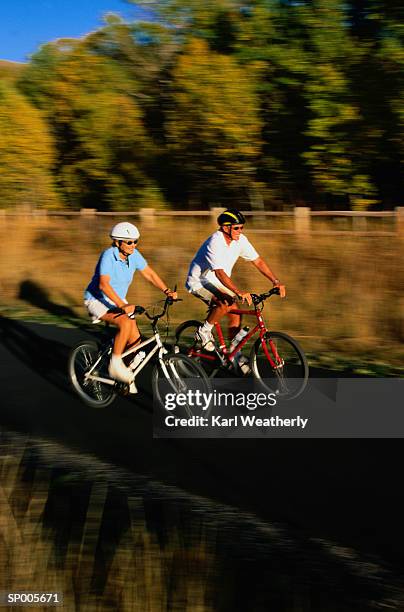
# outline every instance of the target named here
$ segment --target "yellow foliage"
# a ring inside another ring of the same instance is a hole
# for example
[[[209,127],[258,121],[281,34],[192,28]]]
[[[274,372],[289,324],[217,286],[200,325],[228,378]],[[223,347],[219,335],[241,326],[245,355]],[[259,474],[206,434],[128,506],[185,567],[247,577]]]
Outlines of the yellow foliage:
[[[41,113],[35,108],[20,94],[12,87],[2,83],[0,89],[0,199],[2,207],[9,207],[19,205],[27,205],[31,207],[54,207],[58,205],[58,201],[52,181],[51,171],[54,160],[54,151],[53,142]]]
[[[199,39],[192,39],[185,52],[180,58],[174,72],[174,88],[173,103],[169,113],[168,133],[172,148],[184,156],[189,167],[194,166],[195,170],[202,165],[213,172],[217,169],[215,162],[221,165],[223,179],[232,183],[246,181],[246,173],[250,174],[254,172],[256,158],[259,153],[261,144],[260,136],[261,124],[258,114],[258,101],[254,91],[254,85],[250,80],[246,70],[239,66],[232,57],[210,51],[207,44]]]

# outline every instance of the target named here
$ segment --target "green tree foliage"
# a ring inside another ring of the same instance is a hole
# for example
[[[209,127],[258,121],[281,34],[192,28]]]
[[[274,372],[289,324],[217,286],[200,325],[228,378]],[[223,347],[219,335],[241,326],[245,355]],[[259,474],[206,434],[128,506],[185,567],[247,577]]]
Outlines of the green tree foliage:
[[[121,209],[144,204],[143,193],[149,194],[154,185],[144,172],[147,161],[152,154],[152,147],[144,128],[142,112],[137,101],[136,85],[123,66],[111,58],[94,51],[94,39],[90,37],[81,41],[68,40],[45,46],[34,58],[21,83],[21,87],[46,114],[58,144],[58,161],[57,174],[60,187],[67,204],[74,208],[94,206],[100,209],[109,208]]]
[[[180,56],[173,72],[172,87],[172,103],[167,114],[167,135],[170,149],[181,167],[192,197],[200,202],[213,203],[236,196],[243,197],[255,178],[257,160],[260,150],[260,136],[261,126],[257,111],[258,104],[249,75],[229,56],[210,51],[207,42],[193,38]]]
[[[356,135],[360,130],[361,112],[352,82],[349,77],[349,68],[358,61],[360,53],[353,44],[346,26],[347,17],[342,2],[333,0],[315,0],[311,6],[301,10],[300,14],[307,33],[307,75],[304,88],[304,96],[308,110],[307,135],[310,140],[308,149],[303,154],[309,166],[313,181],[320,194],[347,197],[354,207],[365,201],[370,201],[376,191],[367,170],[365,161],[357,147],[351,147]],[[359,147],[359,137],[356,143]]]
[[[388,207],[401,202],[403,187],[403,171],[404,141],[403,123],[404,77],[404,5],[396,1],[373,0],[363,3],[353,0],[351,4],[352,18],[352,31],[356,45],[361,51],[360,61],[353,65],[351,71],[351,79],[361,112],[361,123],[360,138],[354,144],[367,165],[380,201]]]
[[[19,151],[30,146],[20,144],[34,137],[33,123],[44,128],[32,147],[42,146],[50,153],[41,167],[44,193],[55,185],[64,206],[115,209],[166,205],[203,207],[231,202],[245,207],[264,200],[270,206],[305,204],[321,208],[367,208],[373,206],[390,207],[401,204],[404,145],[404,8],[400,0],[206,0],[136,0],[152,11],[151,20],[129,24],[114,15],[107,16],[105,26],[79,40],[67,39],[44,45],[22,71],[0,63],[0,80],[3,84],[0,108],[3,123],[10,130],[31,113],[31,132],[27,129],[25,139],[10,137],[7,146],[11,151],[13,138]],[[16,172],[8,154],[2,152],[8,160],[2,171],[2,180],[16,181]],[[11,97],[15,95],[21,118],[12,109]]]
[[[9,84],[0,80],[0,208],[6,208],[18,206],[26,206],[32,208],[49,208],[58,206],[58,199],[54,189],[51,171],[54,163],[54,151],[53,142],[46,124],[40,112]]]

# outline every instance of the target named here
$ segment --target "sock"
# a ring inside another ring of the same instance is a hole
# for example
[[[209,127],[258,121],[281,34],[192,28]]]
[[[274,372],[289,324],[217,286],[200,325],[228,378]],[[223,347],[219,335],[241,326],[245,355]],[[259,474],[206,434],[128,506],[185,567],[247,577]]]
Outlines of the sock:
[[[202,326],[202,330],[205,331],[211,332],[214,326],[214,325],[209,323],[206,320]]]
[[[122,356],[120,355],[112,354],[111,357],[111,362],[116,362],[114,363],[122,362]]]

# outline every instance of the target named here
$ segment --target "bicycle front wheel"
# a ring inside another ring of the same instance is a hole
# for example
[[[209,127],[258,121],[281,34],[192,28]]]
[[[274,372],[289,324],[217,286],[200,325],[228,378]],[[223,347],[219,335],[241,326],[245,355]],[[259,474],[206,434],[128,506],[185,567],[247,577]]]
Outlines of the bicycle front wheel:
[[[105,356],[100,353],[99,348],[95,342],[91,341],[79,343],[71,352],[68,361],[68,371],[70,380],[73,387],[83,401],[88,405],[92,407],[105,407],[112,403],[116,396],[113,385],[106,384],[86,378],[86,375],[96,363],[96,365],[91,374],[98,375],[102,372],[102,376],[108,377],[107,373],[103,371]]]
[[[303,351],[297,342],[289,336],[281,332],[268,332],[262,341],[260,337],[253,345],[250,356],[250,367],[255,377],[265,389],[275,393],[282,399],[287,400],[293,399],[300,395],[306,387],[309,373],[308,363]]]
[[[182,394],[188,394],[188,391],[198,391],[203,394],[209,394],[211,387],[209,379],[204,370],[196,361],[180,353],[172,354],[171,353],[164,356],[161,362],[155,366],[152,375],[152,387],[155,398],[160,406],[164,407],[164,398],[167,393]],[[182,407],[186,416],[195,416],[202,415],[201,406],[196,403],[195,398],[188,402]],[[209,415],[209,409],[203,411],[203,416]]]

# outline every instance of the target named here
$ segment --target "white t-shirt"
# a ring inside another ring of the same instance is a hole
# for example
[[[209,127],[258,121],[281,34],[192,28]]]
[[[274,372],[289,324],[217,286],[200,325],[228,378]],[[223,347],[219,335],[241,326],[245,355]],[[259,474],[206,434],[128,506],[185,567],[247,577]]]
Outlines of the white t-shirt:
[[[220,289],[229,292],[229,290],[223,286],[215,275],[214,270],[221,269],[230,277],[232,272],[233,267],[239,257],[249,261],[255,261],[259,256],[257,252],[244,234],[241,234],[239,240],[232,240],[228,245],[223,234],[219,229],[207,239],[201,246],[195,256],[190,266],[186,283],[186,287],[188,291],[195,291],[204,286],[211,284]]]

